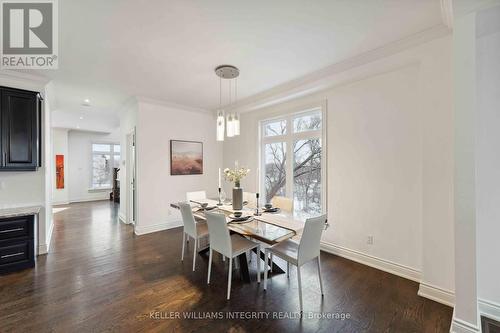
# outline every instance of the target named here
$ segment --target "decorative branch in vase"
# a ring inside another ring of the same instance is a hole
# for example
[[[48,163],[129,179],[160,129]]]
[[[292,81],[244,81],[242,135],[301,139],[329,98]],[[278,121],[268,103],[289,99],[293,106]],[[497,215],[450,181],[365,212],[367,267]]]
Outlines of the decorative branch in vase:
[[[232,202],[233,210],[242,210],[243,206],[243,190],[241,187],[241,180],[248,175],[251,169],[243,168],[239,168],[237,163],[235,163],[235,169],[230,169],[228,168],[224,169],[224,176],[225,180],[234,183]]]

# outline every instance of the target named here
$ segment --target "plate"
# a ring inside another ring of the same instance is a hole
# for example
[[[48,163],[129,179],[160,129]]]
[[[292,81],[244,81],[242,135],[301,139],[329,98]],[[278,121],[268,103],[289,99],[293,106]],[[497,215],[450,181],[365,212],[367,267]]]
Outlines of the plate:
[[[232,214],[227,217],[229,217],[231,221],[229,222],[234,223],[245,223],[251,221],[253,218],[250,216],[246,216],[236,217]]]

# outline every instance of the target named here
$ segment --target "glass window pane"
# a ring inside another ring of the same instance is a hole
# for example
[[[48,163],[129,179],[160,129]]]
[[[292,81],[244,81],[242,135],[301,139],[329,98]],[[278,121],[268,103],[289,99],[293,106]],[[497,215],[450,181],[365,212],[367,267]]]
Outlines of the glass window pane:
[[[321,203],[322,203],[321,176],[321,158],[322,152],[321,141],[318,137],[304,140],[298,140],[294,142],[294,166],[293,173],[294,177],[293,181],[294,191],[294,213],[297,217],[304,218],[321,214],[322,210]]]
[[[110,152],[111,150],[111,145],[107,144],[92,144],[92,151],[95,152]]]
[[[286,143],[282,142],[276,143],[266,144],[264,148],[265,178],[264,182],[265,186],[266,202],[269,202],[275,196],[285,196],[286,194],[285,190],[286,180]]]
[[[286,120],[279,120],[275,121],[267,122],[264,125],[264,136],[268,137],[271,136],[275,136],[282,135],[286,134]]]
[[[113,157],[113,168],[120,168],[120,155],[118,154],[114,154]]]
[[[121,146],[120,145],[116,145],[116,143],[113,148],[115,153],[120,153]]]
[[[93,165],[92,182],[92,186],[97,188],[100,187],[111,187],[111,177],[110,158],[110,154],[93,154]]]
[[[298,116],[293,119],[293,126],[294,132],[301,132],[313,130],[317,130],[321,129],[322,121],[322,116],[321,111],[317,111]]]

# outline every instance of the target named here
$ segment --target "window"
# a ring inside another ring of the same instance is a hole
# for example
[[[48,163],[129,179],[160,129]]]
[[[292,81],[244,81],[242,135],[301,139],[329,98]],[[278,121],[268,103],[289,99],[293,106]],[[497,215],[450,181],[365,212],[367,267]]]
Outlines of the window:
[[[261,182],[264,186],[265,198],[267,203],[275,196],[282,196],[293,198],[294,204],[294,215],[299,218],[305,218],[321,214],[324,210],[325,200],[323,174],[324,173],[322,144],[323,140],[323,115],[321,107],[303,112],[288,115],[275,119],[261,122],[261,159],[263,172]]]
[[[98,189],[110,188],[112,185],[112,168],[119,168],[120,154],[120,144],[94,143],[92,146],[92,173],[91,188]]]

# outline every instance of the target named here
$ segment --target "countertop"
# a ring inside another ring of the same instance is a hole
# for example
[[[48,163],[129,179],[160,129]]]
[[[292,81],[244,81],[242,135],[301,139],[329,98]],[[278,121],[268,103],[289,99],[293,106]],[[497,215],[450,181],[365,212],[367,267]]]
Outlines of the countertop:
[[[22,207],[4,208],[0,209],[0,218],[4,218],[20,216],[31,215],[37,214],[40,212],[41,206],[25,206],[27,207]]]

